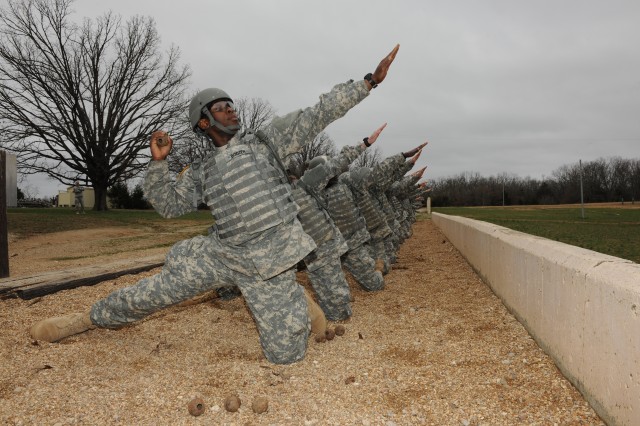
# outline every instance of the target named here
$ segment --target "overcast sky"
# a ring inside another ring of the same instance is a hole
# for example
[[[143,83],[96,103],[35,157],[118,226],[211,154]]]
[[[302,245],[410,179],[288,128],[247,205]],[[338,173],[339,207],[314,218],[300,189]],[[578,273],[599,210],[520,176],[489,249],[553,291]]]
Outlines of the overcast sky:
[[[338,146],[355,143],[385,121],[389,125],[377,143],[384,157],[408,149],[427,139],[429,143],[418,164],[428,166],[425,178],[434,179],[474,171],[486,176],[508,173],[524,177],[543,178],[562,165],[606,157],[640,158],[640,2],[595,0],[539,1],[490,0],[476,1],[339,1],[335,0],[239,1],[183,0],[178,3],[144,0],[75,1],[76,18],[96,17],[110,9],[124,18],[137,14],[154,16],[165,46],[176,45],[182,51],[182,62],[192,67],[191,89],[221,87],[233,97],[258,97],[269,101],[279,115],[315,103],[319,95],[337,83],[372,72],[380,60],[398,43],[402,46],[385,82],[373,91],[368,98],[326,130]],[[36,180],[40,196],[54,195],[61,186],[54,182],[43,185]]]

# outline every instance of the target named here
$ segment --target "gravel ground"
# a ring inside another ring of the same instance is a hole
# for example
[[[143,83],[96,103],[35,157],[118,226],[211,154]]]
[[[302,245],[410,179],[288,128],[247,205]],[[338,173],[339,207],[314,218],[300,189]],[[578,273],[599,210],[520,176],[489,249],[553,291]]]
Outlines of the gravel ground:
[[[241,299],[225,302],[213,300],[170,308],[134,325],[117,331],[96,329],[54,344],[31,341],[26,329],[38,319],[87,309],[92,302],[155,271],[67,291],[30,301],[15,299],[0,301],[0,424],[65,425],[69,424],[178,425],[416,425],[599,425],[604,424],[581,396],[436,227],[428,220],[415,223],[413,237],[404,243],[394,269],[386,278],[386,290],[367,294],[352,282],[354,318],[344,323],[347,333],[323,344],[310,339],[305,360],[283,367],[268,363],[261,352],[253,319]],[[187,404],[197,396],[203,399],[205,410],[199,418],[189,414]],[[235,393],[243,403],[237,412],[226,412],[224,398]],[[251,403],[260,396],[268,400],[268,412],[254,414]]]

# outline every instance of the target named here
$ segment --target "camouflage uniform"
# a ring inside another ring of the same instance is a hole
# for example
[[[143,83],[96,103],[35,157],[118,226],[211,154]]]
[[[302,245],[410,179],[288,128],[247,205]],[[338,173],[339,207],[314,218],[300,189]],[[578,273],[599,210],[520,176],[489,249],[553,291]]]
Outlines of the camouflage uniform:
[[[390,200],[396,212],[397,217],[400,224],[399,231],[400,241],[401,243],[412,235],[410,212],[412,209],[410,204],[409,197],[413,190],[419,178],[414,176],[405,176],[402,180],[395,182],[390,189],[391,195]]]
[[[384,286],[384,279],[381,272],[375,270],[375,261],[371,256],[368,242],[371,238],[366,226],[365,220],[358,209],[352,192],[344,181],[349,172],[345,172],[336,180],[328,185],[325,191],[325,199],[327,203],[327,209],[342,234],[347,241],[349,249],[342,259],[343,265],[363,288],[370,291],[381,290]]]
[[[161,273],[141,280],[133,286],[116,291],[92,306],[90,319],[95,325],[112,328],[138,320],[160,309],[190,298],[208,290],[225,286],[238,285],[255,319],[264,353],[268,360],[275,363],[291,363],[304,358],[310,326],[303,289],[295,282],[295,265],[316,246],[303,230],[296,216],[299,207],[292,200],[291,188],[271,149],[276,150],[280,159],[297,152],[329,124],[342,116],[369,94],[364,81],[349,82],[336,86],[314,106],[273,119],[263,132],[272,144],[268,146],[259,134],[248,132],[236,134],[226,146],[214,149],[200,162],[196,162],[173,182],[166,161],[151,161],[144,183],[145,193],[156,210],[164,217],[175,217],[195,210],[194,201],[196,194],[208,204],[216,220],[215,232],[207,236],[200,236],[177,243],[170,249]],[[262,191],[257,192],[247,185],[247,180]]]
[[[384,263],[384,275],[390,270],[391,259],[385,247],[385,238],[393,232],[387,222],[385,214],[380,206],[373,197],[370,191],[384,192],[393,182],[393,171],[405,162],[402,154],[397,155],[389,157],[372,168],[362,167],[346,175],[344,180],[354,195],[357,204],[364,218],[371,237],[369,248],[374,259],[382,259]]]
[[[362,153],[364,147],[360,145],[355,147],[344,146],[339,156],[329,159],[324,163],[306,171],[300,179],[292,183],[294,199],[301,209],[298,216],[304,230],[313,238],[317,248],[304,258],[309,278],[318,299],[319,304],[323,310],[327,319],[335,321],[349,318],[352,312],[350,305],[351,296],[349,286],[342,270],[340,256],[348,250],[348,245],[339,230],[334,224],[327,212],[322,193],[330,179],[346,170],[350,164]]]
[[[74,185],[73,190],[75,198],[75,209],[77,213],[84,213],[84,207],[83,198],[84,188],[78,185]]]
[[[397,168],[386,168],[387,174],[383,179],[383,185],[372,187],[370,191],[373,197],[377,202],[379,206],[384,213],[388,224],[392,232],[386,237],[384,243],[386,252],[391,263],[395,263],[397,258],[397,251],[399,247],[401,238],[399,234],[400,226],[396,212],[389,198],[391,193],[390,188],[393,183],[399,179],[414,166],[410,161],[400,161],[399,157],[405,158],[400,155],[395,157],[395,161],[392,163]]]

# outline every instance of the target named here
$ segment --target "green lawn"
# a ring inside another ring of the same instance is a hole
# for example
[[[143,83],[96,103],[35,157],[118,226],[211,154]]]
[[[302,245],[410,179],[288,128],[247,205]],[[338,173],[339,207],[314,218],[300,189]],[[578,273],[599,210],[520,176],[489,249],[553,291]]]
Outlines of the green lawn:
[[[640,263],[640,209],[608,208],[585,208],[585,219],[581,218],[580,207],[557,208],[553,207],[538,206],[525,208],[517,207],[505,207],[434,208],[434,212],[467,217],[493,223],[516,230],[589,249]],[[76,215],[72,209],[64,208],[14,208],[7,211],[9,232],[22,236],[81,229],[115,226],[150,227],[162,230],[168,225],[167,221],[152,210],[112,210],[105,212],[87,211],[86,215]],[[205,229],[214,222],[209,211],[203,210],[171,220],[201,223]]]
[[[104,212],[98,212],[89,210],[83,215],[76,215],[74,209],[64,208],[12,208],[7,210],[8,232],[23,236],[82,229],[109,227],[121,227],[125,226],[138,227],[142,226],[156,228],[162,231],[168,224],[167,219],[163,218],[153,210],[111,210]],[[208,210],[201,210],[174,219],[170,221],[181,221],[202,223],[204,227],[213,224],[213,218]]]
[[[492,223],[516,230],[585,248],[640,263],[640,209],[636,208],[597,207],[593,208],[585,207],[585,219],[581,218],[581,206],[561,208],[538,206],[531,207],[495,207],[435,208],[433,211],[445,214],[463,216]]]

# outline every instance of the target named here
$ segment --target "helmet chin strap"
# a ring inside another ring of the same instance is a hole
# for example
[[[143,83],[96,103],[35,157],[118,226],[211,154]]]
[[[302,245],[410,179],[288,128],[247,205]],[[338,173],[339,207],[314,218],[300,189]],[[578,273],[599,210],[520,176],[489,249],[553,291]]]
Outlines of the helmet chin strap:
[[[232,135],[236,134],[240,128],[240,124],[229,126],[224,126],[220,123],[215,120],[209,110],[204,106],[201,113],[207,117],[211,125],[215,127],[219,130],[227,134]]]
[[[235,135],[238,131],[240,129],[240,125],[224,126],[222,126],[219,122],[215,121],[213,121],[213,125],[218,129],[227,134],[231,135]]]

